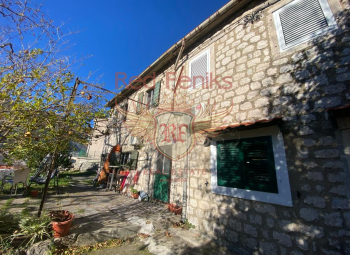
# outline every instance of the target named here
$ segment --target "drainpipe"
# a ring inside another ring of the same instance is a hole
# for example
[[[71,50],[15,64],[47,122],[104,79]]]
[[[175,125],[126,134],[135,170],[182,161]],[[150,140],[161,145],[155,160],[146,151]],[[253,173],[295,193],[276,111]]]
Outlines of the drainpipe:
[[[187,171],[183,171],[183,196],[182,207],[181,222],[185,222],[187,218],[187,183],[189,176],[187,172],[189,171],[189,156],[187,152],[186,156],[185,165],[184,169]],[[188,132],[187,133],[186,142],[186,146],[188,149],[188,144],[189,136],[193,135]],[[186,119],[188,119],[188,117],[186,116],[184,117],[185,123],[189,123],[191,121]]]

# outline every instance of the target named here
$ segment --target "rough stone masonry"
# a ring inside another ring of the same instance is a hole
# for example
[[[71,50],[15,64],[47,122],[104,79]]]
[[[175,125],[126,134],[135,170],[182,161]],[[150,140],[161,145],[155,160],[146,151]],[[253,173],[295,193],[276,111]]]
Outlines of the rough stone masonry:
[[[190,175],[188,179],[187,218],[197,228],[221,242],[238,251],[250,254],[325,254],[329,255],[350,254],[350,241],[349,166],[344,148],[349,145],[344,139],[344,131],[336,127],[327,109],[345,106],[350,103],[350,75],[349,68],[350,60],[349,5],[348,1],[329,0],[329,2],[337,21],[338,29],[304,43],[284,52],[280,52],[274,23],[272,17],[272,12],[291,1],[283,0],[267,6],[267,1],[255,1],[213,29],[193,46],[186,49],[180,62],[184,67],[184,76],[189,74],[189,60],[205,49],[210,49],[210,70],[214,75],[233,76],[233,86],[229,89],[212,88],[188,91],[187,95],[197,103],[216,103],[218,109],[227,108],[234,102],[233,111],[224,119],[228,125],[281,117],[283,121],[280,127],[283,136],[293,203],[292,207],[283,206],[215,194],[211,192],[210,164],[210,148],[198,143],[189,155],[190,169],[206,169],[208,174]],[[147,191],[152,197],[154,176],[142,174],[135,188]],[[138,171],[149,168],[149,156],[156,151],[146,146],[140,149]],[[171,183],[169,202],[181,204],[183,191],[181,183]],[[245,24],[238,23],[239,20],[259,9],[259,17],[252,22]],[[172,71],[174,62],[157,73],[156,81],[164,79],[166,73]],[[173,162],[172,168],[182,170],[185,166],[185,159]],[[161,87],[160,102],[167,95],[171,95],[172,91]],[[141,88],[130,97],[136,101],[139,92],[146,92],[146,88]]]

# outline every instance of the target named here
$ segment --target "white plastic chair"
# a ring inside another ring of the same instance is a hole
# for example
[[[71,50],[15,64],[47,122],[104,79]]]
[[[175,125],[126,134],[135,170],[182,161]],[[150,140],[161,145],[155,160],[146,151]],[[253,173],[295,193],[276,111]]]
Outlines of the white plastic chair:
[[[27,189],[27,179],[29,175],[30,171],[30,168],[25,167],[27,166],[19,165],[14,165],[14,176],[9,175],[5,175],[2,180],[1,191],[2,191],[4,186],[6,183],[10,183],[11,185],[11,197],[12,195],[13,186],[15,186],[15,196],[17,193],[17,185],[20,183],[22,183],[25,188]]]

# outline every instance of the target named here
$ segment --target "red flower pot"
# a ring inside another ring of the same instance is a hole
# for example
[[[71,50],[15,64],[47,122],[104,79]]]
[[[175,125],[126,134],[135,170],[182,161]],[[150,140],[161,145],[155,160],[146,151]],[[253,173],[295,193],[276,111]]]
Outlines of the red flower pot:
[[[136,199],[140,196],[139,195],[138,193],[132,193],[133,198]]]
[[[39,190],[34,190],[30,192],[31,197],[37,197],[39,192],[37,191]]]
[[[71,227],[72,222],[75,216],[67,211],[63,211],[63,213],[67,218],[67,220],[60,222],[56,221],[52,221],[52,227],[54,231],[54,237],[62,237],[67,236]]]

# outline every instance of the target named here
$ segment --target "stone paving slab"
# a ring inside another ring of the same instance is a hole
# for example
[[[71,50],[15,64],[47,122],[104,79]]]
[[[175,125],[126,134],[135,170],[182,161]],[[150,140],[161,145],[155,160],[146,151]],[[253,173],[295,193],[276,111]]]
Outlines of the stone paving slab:
[[[75,216],[70,233],[67,237],[55,239],[55,242],[65,246],[83,246],[118,238],[134,238],[134,245],[130,245],[126,246],[129,254],[158,254],[162,255],[181,254],[232,254],[227,249],[219,246],[209,238],[201,235],[197,230],[193,229],[187,230],[180,228],[174,228],[173,224],[180,221],[180,216],[172,215],[167,209],[167,205],[160,203],[142,202],[127,196],[118,194],[114,192],[107,192],[103,190],[89,186],[82,182],[87,178],[77,177],[73,177],[78,181],[74,186],[64,190],[61,195],[56,195],[51,191],[44,206],[44,211],[57,210],[67,210],[73,213]],[[27,198],[19,196],[12,201],[7,210],[19,212],[23,209],[23,205],[27,205],[28,208],[32,208],[31,212],[35,214],[40,202],[40,198]],[[120,247],[106,249],[106,254],[124,254]],[[7,200],[2,198],[0,200],[0,206],[4,205]],[[139,233],[150,235],[146,238],[142,238]],[[103,254],[97,251],[92,254]]]

